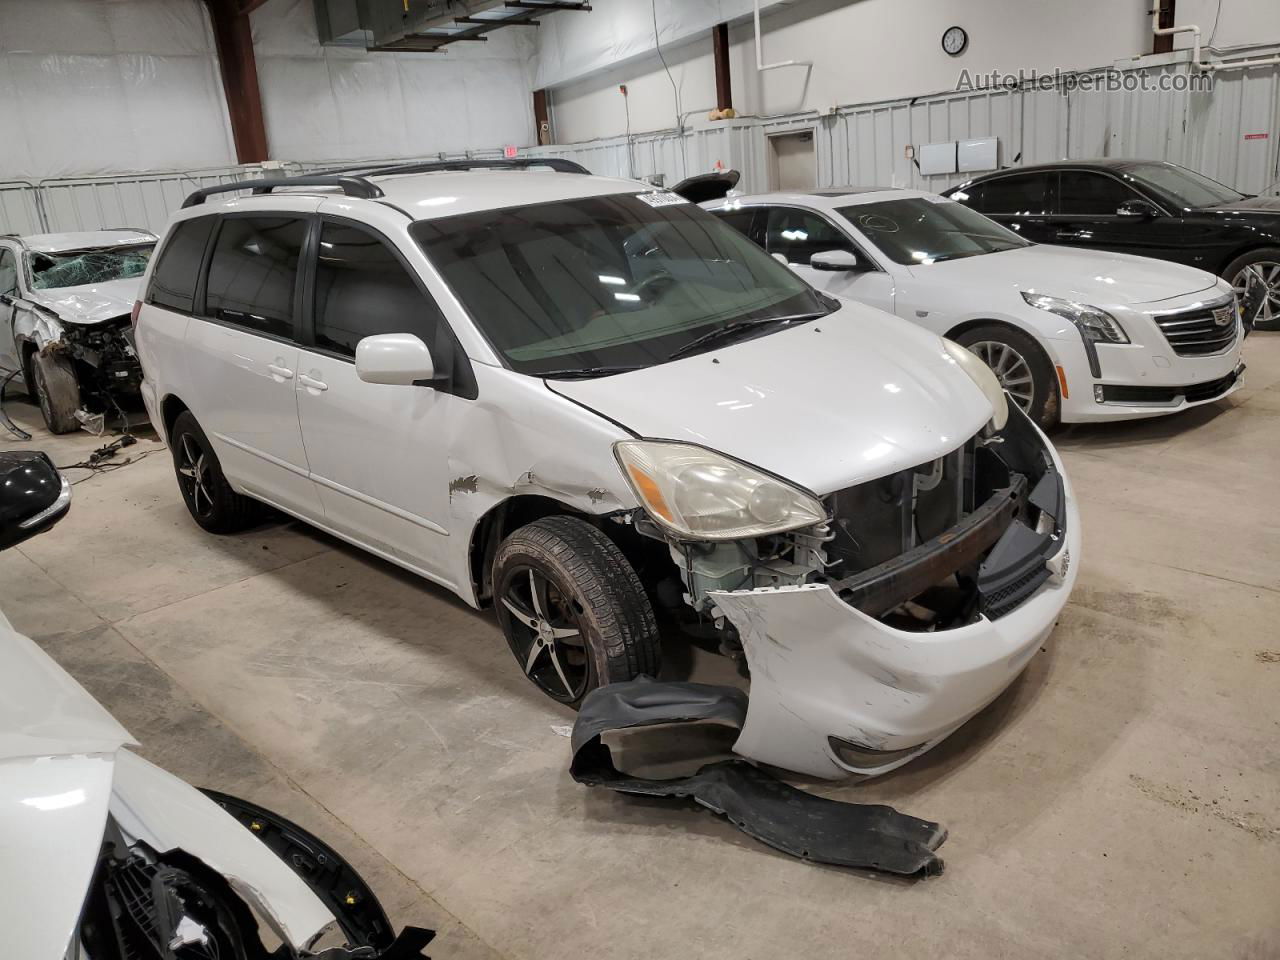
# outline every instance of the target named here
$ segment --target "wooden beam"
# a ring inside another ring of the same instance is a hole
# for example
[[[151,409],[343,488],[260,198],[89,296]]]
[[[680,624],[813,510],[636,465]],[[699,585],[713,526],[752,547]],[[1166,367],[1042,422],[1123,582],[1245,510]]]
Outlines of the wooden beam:
[[[269,157],[249,15],[238,0],[206,0],[216,45],[223,88],[239,163],[258,163]]]
[[[549,118],[547,91],[543,89],[533,91],[533,110],[535,118],[536,142],[541,145],[547,145],[552,142]]]
[[[1161,29],[1169,28],[1175,25],[1175,6],[1176,0],[1162,0],[1157,25]],[[1152,53],[1157,54],[1171,52],[1173,48],[1174,35],[1154,35]]]
[[[714,56],[714,65],[716,88],[716,101],[717,109],[722,110],[732,107],[732,98],[729,53],[728,26],[725,22],[713,27],[712,33]]]

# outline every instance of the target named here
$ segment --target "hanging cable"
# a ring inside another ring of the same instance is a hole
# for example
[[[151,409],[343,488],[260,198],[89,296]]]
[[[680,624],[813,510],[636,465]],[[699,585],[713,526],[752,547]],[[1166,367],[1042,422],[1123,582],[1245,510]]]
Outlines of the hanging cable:
[[[33,436],[11,420],[4,408],[5,392],[10,382],[17,376],[20,371],[14,370],[0,384],[0,423],[19,440],[31,440]]]
[[[682,165],[682,176],[687,178],[688,174],[687,156],[685,150],[685,140],[683,126],[681,100],[680,92],[665,58],[660,42],[656,9],[656,0],[651,0],[651,7],[656,51],[673,89],[675,102],[676,124],[677,135],[679,139]]]

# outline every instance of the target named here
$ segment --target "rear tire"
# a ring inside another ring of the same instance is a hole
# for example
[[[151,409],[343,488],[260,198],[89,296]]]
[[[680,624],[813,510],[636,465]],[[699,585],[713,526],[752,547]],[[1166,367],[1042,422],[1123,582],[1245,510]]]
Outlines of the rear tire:
[[[1247,308],[1246,315],[1253,313],[1253,329],[1267,331],[1280,330],[1280,248],[1270,247],[1251,251],[1233,260],[1224,271],[1223,276],[1234,287],[1243,307]]]
[[[605,684],[631,680],[643,674],[657,677],[662,662],[656,618],[638,576],[618,546],[589,522],[572,516],[554,516],[537,520],[514,531],[499,546],[493,562],[494,603],[500,625],[521,670],[546,696],[575,707],[589,691]]]
[[[229,534],[239,532],[261,522],[265,508],[257,501],[235,492],[226,479],[209,441],[193,415],[187,410],[177,416],[169,433],[169,441],[179,486],[188,509],[195,521],[206,531],[217,534]]]
[[[1019,329],[1001,324],[991,323],[974,327],[953,338],[958,343],[973,351],[991,367],[1012,400],[1017,403],[1037,425],[1046,431],[1056,426],[1060,417],[1060,395],[1056,374],[1045,351],[1033,337]]]
[[[66,434],[77,430],[80,424],[75,415],[80,406],[80,390],[74,366],[70,358],[58,353],[47,351],[41,351],[32,355],[30,362],[34,383],[34,393],[47,427],[53,434]]]

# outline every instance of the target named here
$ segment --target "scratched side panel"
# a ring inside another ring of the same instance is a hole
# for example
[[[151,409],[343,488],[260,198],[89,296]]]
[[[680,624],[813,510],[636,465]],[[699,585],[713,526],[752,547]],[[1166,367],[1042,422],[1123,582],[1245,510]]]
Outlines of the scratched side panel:
[[[543,381],[493,366],[474,364],[479,394],[453,421],[447,444],[450,512],[449,567],[462,597],[472,604],[476,602],[469,575],[469,552],[474,527],[491,508],[511,497],[528,493],[548,497],[588,514],[603,515],[638,506],[613,456],[612,443],[632,436],[622,428],[548,389]]]

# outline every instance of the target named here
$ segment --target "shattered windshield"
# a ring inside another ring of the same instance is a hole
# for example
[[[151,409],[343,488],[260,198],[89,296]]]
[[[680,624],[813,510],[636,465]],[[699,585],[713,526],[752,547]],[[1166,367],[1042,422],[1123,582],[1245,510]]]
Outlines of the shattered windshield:
[[[50,289],[95,284],[140,277],[145,271],[155,244],[146,244],[135,246],[58,252],[54,253],[32,252],[26,255],[32,289]]]
[[[513,370],[537,376],[615,372],[658,364],[720,342],[742,331],[761,335],[832,309],[812,288],[742,235],[702,209],[669,193],[610,195],[478,212],[417,222],[410,230],[478,325]]]

